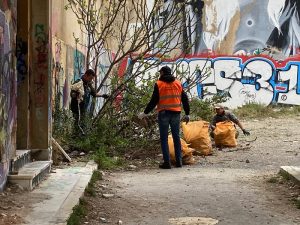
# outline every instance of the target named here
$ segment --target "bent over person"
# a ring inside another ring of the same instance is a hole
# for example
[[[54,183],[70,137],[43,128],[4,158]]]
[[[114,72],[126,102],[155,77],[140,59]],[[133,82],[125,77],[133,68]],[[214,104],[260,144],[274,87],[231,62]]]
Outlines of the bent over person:
[[[90,100],[91,96],[94,97],[99,97],[108,98],[108,94],[103,94],[97,93],[94,87],[94,82],[93,82],[96,76],[94,70],[90,69],[88,69],[81,78],[76,81],[71,87],[71,101],[70,108],[73,114],[75,121],[74,127],[77,133],[77,129],[78,130],[82,133],[80,134],[85,134],[83,129],[84,125],[84,118],[87,110],[90,104]]]
[[[240,128],[243,132],[243,134],[247,136],[250,135],[250,132],[245,129],[243,125],[239,120],[232,112],[225,110],[223,105],[219,104],[216,104],[214,108],[216,112],[216,113],[212,120],[210,125],[211,133],[210,132],[211,137],[214,137],[213,131],[215,128],[217,123],[227,121],[231,121],[240,127]],[[237,135],[236,136],[237,138]]]
[[[176,163],[176,167],[182,167],[182,155],[181,151],[180,128],[180,122],[181,104],[185,112],[185,115],[182,120],[189,123],[189,115],[190,111],[188,99],[187,95],[184,91],[180,81],[175,79],[175,78],[172,74],[171,67],[165,66],[160,69],[160,76],[159,80],[155,84],[153,93],[151,99],[143,113],[139,114],[138,118],[142,119],[157,106],[158,116],[158,120],[160,135],[161,146],[163,157],[163,162],[158,166],[163,169],[171,169],[168,141],[168,135],[169,127],[170,125],[174,144]]]

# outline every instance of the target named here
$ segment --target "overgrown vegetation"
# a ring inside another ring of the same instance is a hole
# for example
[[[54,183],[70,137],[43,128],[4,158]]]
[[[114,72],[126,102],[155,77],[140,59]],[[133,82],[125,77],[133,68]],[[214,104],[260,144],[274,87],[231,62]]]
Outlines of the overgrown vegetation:
[[[87,186],[85,190],[85,194],[92,196],[93,196],[97,195],[95,193],[95,184],[98,180],[102,179],[102,175],[101,175],[100,171],[96,170],[93,173],[93,174],[90,181]]]
[[[192,98],[190,102],[191,114],[192,119],[195,120],[204,120],[210,122],[215,113],[214,110],[214,105],[220,103],[222,103],[226,101],[227,97],[220,95],[216,95],[211,98],[203,100],[202,100],[198,98]]]
[[[79,199],[79,204],[74,207],[73,210],[72,214],[69,217],[67,223],[67,225],[78,225],[82,224],[82,220],[87,214],[87,213],[86,209],[87,203],[84,196],[83,197]],[[95,184],[98,180],[102,179],[102,177],[101,173],[97,170],[95,170],[92,175],[91,179],[86,188],[85,191],[84,195],[86,196],[87,195],[95,197],[96,195],[95,188]]]
[[[284,116],[288,116],[299,115],[300,113],[300,106],[282,105],[279,104],[275,105],[269,105],[267,106],[263,104],[254,103],[250,103],[242,106],[235,110],[234,111],[237,116],[241,118],[259,119],[266,118],[270,117],[277,118]]]
[[[79,203],[79,204],[74,207],[73,210],[73,211],[69,218],[68,217],[67,225],[80,225],[81,223],[81,219],[85,217],[87,215],[86,208],[87,203],[85,202],[84,198],[80,198]]]
[[[153,80],[144,80],[139,88],[133,83],[124,92],[124,100],[117,110],[114,104],[105,106],[105,112],[101,118],[95,122],[91,119],[86,119],[86,135],[80,135],[74,136],[73,123],[73,119],[69,112],[57,109],[54,114],[54,135],[68,152],[77,151],[89,153],[101,169],[109,169],[126,166],[127,159],[142,158],[138,156],[152,157],[153,149],[159,148],[159,134],[156,121],[156,113],[151,114],[146,121],[139,120],[136,115],[143,110],[150,98],[153,86]],[[254,103],[250,103],[233,111],[240,119],[259,119],[292,115],[298,115],[300,111],[300,106],[284,106],[280,105],[274,106],[267,106]],[[197,120],[202,119],[210,122],[214,114],[213,105],[224,102],[227,98],[217,95],[210,99],[204,100],[196,98],[191,99],[190,105],[191,107],[191,116],[192,120]],[[143,153],[149,151],[149,156]]]

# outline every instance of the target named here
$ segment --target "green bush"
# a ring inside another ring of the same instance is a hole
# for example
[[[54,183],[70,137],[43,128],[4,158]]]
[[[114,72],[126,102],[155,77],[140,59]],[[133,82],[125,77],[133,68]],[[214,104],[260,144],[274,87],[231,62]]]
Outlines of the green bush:
[[[193,120],[204,120],[210,122],[215,113],[213,109],[214,105],[220,103],[225,102],[227,98],[226,96],[220,95],[216,95],[211,98],[202,100],[203,99],[196,98],[192,98],[190,102],[191,116]]]
[[[87,215],[86,208],[86,204],[87,204],[83,198],[80,198],[79,204],[74,207],[73,206],[73,211],[69,218],[68,217],[67,225],[80,225],[81,223],[82,218],[83,218]]]
[[[101,146],[94,154],[94,161],[98,164],[98,168],[101,169],[111,169],[122,166],[124,163],[124,161],[122,159],[122,158],[116,156],[114,157],[108,157],[106,152],[108,151],[108,148],[104,146]]]

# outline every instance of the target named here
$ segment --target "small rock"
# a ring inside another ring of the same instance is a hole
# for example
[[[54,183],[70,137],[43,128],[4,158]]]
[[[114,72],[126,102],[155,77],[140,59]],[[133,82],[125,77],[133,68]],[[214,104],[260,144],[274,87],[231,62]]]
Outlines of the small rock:
[[[129,165],[129,168],[131,169],[135,169],[138,168],[134,165]]]
[[[120,219],[117,224],[120,225],[124,224],[123,223]]]
[[[84,222],[84,224],[88,224],[90,222]]]
[[[21,185],[17,184],[16,185],[16,186],[19,190],[24,191],[24,189]]]
[[[82,152],[81,151],[80,156],[84,156],[85,154],[86,153]]]
[[[250,163],[250,162],[247,158],[246,163]]]
[[[79,154],[79,152],[75,150],[76,151],[72,151],[69,155],[72,157],[80,155]]]
[[[0,214],[2,217],[7,217],[7,215],[3,213]]]
[[[106,223],[107,221],[105,218],[101,217],[100,220],[102,223]]]
[[[105,177],[105,172],[103,171],[99,171],[99,172],[103,178],[104,175]]]
[[[100,188],[105,189],[108,187],[105,185],[99,185]]]
[[[102,196],[105,198],[110,198],[114,197],[114,194],[103,194]]]

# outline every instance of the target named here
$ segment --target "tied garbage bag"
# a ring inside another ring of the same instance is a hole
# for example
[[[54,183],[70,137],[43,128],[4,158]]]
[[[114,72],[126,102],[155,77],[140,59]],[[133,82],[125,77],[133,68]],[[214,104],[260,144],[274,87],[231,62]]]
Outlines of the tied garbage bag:
[[[188,144],[182,139],[181,139],[182,157],[182,163],[185,165],[190,165],[195,163],[195,160],[193,155],[194,149],[190,148]],[[169,135],[168,138],[169,152],[172,165],[176,163],[175,151],[174,146],[173,139],[171,135]]]
[[[183,134],[184,138],[190,145],[190,147],[195,149],[196,153],[207,156],[212,154],[212,147],[211,140],[209,134],[209,123],[205,121],[195,121],[191,122],[187,123],[189,124],[183,123],[182,124]]]
[[[216,127],[214,131],[213,130],[215,143],[217,147],[235,147],[237,146],[236,133],[236,129],[233,122],[229,121],[223,121],[225,122],[220,122],[216,124]]]

